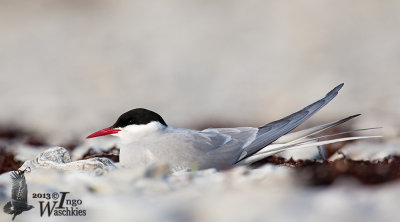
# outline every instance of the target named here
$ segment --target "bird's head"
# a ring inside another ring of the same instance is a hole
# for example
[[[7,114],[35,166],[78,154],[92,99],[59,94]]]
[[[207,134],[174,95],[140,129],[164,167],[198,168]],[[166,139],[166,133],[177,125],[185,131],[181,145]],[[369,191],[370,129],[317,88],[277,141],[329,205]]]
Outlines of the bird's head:
[[[120,137],[122,139],[126,138],[124,137],[130,138],[139,134],[144,134],[167,127],[167,125],[163,119],[160,115],[152,111],[142,108],[137,108],[129,111],[121,115],[115,123],[111,126],[96,132],[86,137],[87,139],[100,136],[111,135]]]

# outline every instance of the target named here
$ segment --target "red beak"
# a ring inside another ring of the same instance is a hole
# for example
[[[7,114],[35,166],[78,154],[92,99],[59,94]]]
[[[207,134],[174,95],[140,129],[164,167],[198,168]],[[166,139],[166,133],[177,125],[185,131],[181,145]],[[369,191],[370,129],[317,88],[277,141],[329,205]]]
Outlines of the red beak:
[[[92,138],[95,137],[104,136],[106,135],[118,133],[118,132],[122,130],[118,129],[114,129],[110,127],[103,129],[92,134],[86,137],[86,139]]]

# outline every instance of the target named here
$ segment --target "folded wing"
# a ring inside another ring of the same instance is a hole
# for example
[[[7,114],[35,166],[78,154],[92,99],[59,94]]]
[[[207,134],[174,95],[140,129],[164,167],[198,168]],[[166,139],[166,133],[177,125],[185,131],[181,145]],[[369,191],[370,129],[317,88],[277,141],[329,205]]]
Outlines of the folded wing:
[[[254,154],[266,146],[272,143],[298,126],[314,114],[324,106],[330,102],[338,93],[338,91],[342,88],[344,84],[342,83],[329,92],[325,97],[290,115],[281,119],[267,124],[263,126],[259,127],[256,135],[253,141],[243,148],[243,152],[241,154],[238,158],[237,162],[246,158]]]

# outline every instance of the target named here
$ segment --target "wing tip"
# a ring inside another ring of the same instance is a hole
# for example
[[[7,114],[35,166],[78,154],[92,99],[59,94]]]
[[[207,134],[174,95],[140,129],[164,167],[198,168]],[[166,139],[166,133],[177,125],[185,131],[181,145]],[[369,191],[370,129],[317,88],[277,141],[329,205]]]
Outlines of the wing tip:
[[[355,114],[350,116],[349,116],[343,119],[344,121],[345,122],[346,122],[352,119],[362,115],[363,114]]]
[[[327,94],[327,95],[334,94],[336,95],[341,89],[344,85],[344,83],[342,83],[338,85]]]
[[[362,115],[363,114],[355,114],[348,117],[350,119],[355,118]]]
[[[335,89],[340,90],[344,85],[344,83],[343,83],[339,84],[339,85],[335,87]]]

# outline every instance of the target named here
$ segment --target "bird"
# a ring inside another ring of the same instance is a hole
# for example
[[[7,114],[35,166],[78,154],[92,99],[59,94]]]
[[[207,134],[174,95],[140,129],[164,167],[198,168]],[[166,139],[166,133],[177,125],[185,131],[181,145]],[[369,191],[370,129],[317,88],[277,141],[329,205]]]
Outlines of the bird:
[[[332,100],[338,93],[344,84],[342,83],[330,91],[322,98],[300,110],[283,118],[258,127],[212,128],[200,130],[177,128],[168,125],[160,115],[153,111],[143,108],[136,108],[122,114],[112,126],[93,133],[86,137],[87,139],[107,135],[117,136],[120,140],[120,149],[119,160],[121,165],[125,167],[148,166],[157,162],[162,162],[170,165],[173,170],[192,169],[199,170],[213,168],[220,170],[228,169],[240,165],[249,165],[264,158],[289,149],[317,146],[343,141],[377,137],[380,136],[357,136],[318,141],[322,138],[327,138],[336,134],[319,137],[311,137],[325,130],[343,123],[360,115],[354,115],[332,122],[295,132],[288,133],[313,115]],[[369,129],[358,129],[351,132]],[[345,134],[350,132],[341,132]]]
[[[12,194],[11,201],[8,201],[4,207],[3,208],[4,213],[10,214],[13,215],[12,221],[13,220],[14,220],[16,216],[20,214],[25,211],[29,211],[31,209],[35,207],[31,205],[28,205],[27,200],[27,195],[28,191],[26,181],[24,174],[25,171],[12,171],[10,175],[12,182]]]

